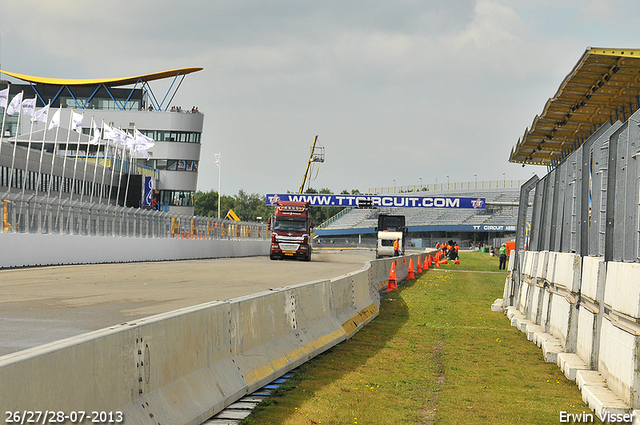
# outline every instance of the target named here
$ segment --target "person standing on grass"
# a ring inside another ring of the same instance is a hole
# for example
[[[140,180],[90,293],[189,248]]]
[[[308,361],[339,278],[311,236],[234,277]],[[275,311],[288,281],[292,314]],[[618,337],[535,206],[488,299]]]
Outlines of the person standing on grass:
[[[503,243],[499,250],[499,268],[500,270],[504,270],[506,269],[507,249],[505,244]]]

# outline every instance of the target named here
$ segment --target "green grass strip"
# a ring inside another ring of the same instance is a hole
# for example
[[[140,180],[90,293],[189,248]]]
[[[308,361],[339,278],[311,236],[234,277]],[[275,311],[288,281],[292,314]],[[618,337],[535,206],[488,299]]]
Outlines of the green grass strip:
[[[382,300],[380,315],[351,339],[304,364],[288,386],[259,407],[242,423],[247,425],[284,424],[298,425],[321,424],[333,425],[350,424],[558,424],[561,411],[577,414],[590,413],[575,383],[567,380],[556,365],[544,363],[540,349],[512,326],[504,315],[490,310],[493,301],[502,296],[506,273],[498,270],[498,259],[479,252],[460,252],[461,265],[450,264],[431,269],[414,280],[408,280]]]

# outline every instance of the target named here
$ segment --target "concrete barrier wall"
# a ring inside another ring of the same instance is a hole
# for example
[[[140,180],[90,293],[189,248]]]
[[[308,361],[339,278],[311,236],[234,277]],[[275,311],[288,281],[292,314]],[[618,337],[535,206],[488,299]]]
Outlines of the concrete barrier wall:
[[[240,398],[351,336],[378,314],[380,301],[378,289],[388,276],[392,262],[397,261],[396,273],[406,277],[408,261],[401,258],[376,260],[366,264],[362,270],[330,280],[316,281],[264,292],[223,302],[212,302],[134,321],[0,357],[0,411],[47,410],[64,411],[122,411],[127,424],[198,424]]]
[[[619,412],[629,412],[640,407],[640,289],[640,263],[605,262],[601,257],[583,257],[569,253],[541,252],[522,252],[524,256],[519,296],[527,298],[506,309],[511,323],[523,331],[532,330],[536,335],[531,339],[544,349],[546,361],[556,361],[568,378],[577,380],[585,401],[596,411]],[[557,350],[557,357],[548,353]]]
[[[38,234],[0,233],[0,245],[4,247],[0,260],[0,268],[49,265],[145,261],[184,260],[190,259],[268,255],[270,240],[239,239],[235,240],[144,238]]]

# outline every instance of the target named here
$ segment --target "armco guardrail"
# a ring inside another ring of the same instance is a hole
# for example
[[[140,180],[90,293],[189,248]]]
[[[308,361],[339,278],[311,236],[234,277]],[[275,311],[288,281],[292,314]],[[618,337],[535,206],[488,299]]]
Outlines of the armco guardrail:
[[[359,271],[328,280],[311,282],[277,289],[223,302],[212,302],[126,323],[8,355],[0,358],[0,412],[53,411],[69,414],[73,412],[121,412],[126,424],[199,424],[233,402],[351,336],[379,314],[379,289],[385,285],[393,259],[382,259],[369,262]],[[396,272],[399,280],[406,278],[409,258],[417,259],[418,255],[399,258]]]

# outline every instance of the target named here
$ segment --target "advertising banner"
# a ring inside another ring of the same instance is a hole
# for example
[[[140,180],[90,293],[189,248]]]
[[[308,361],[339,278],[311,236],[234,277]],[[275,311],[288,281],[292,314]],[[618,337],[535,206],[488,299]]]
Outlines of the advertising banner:
[[[153,192],[154,186],[154,180],[153,178],[148,176],[144,176],[144,187],[143,206],[150,206],[152,201]]]
[[[274,205],[278,200],[283,201],[309,202],[311,206],[328,206],[357,207],[361,201],[370,201],[372,207],[400,207],[423,208],[445,208],[468,209],[476,209],[481,210],[485,209],[485,198],[472,198],[441,196],[414,196],[382,195],[312,194],[266,194],[266,205]]]

